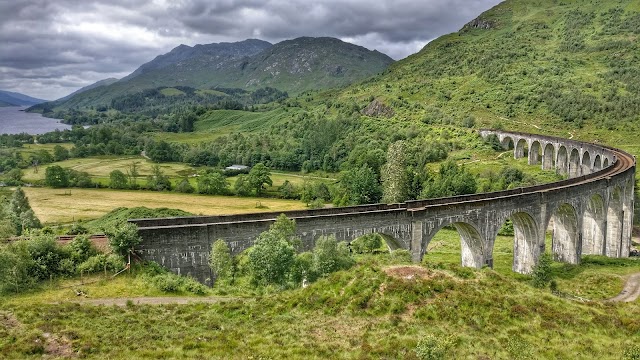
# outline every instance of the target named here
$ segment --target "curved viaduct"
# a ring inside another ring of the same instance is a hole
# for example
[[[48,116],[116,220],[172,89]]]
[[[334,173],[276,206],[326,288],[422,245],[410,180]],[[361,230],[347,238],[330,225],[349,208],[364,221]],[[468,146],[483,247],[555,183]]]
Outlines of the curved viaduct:
[[[512,149],[515,158],[528,156],[529,164],[540,164],[543,169],[553,169],[568,176],[567,180],[536,186],[496,192],[426,200],[410,201],[399,204],[382,204],[337,208],[283,212],[289,217],[296,220],[297,230],[305,249],[311,249],[319,236],[334,234],[339,241],[349,241],[368,233],[378,233],[383,235],[391,249],[403,248],[411,251],[414,261],[421,261],[430,241],[441,228],[452,224],[461,235],[461,265],[472,267],[492,266],[494,242],[499,230],[508,218],[514,224],[513,272],[530,273],[545,248],[545,233],[550,226],[553,230],[552,250],[555,260],[577,264],[582,255],[596,254],[612,257],[625,257],[629,255],[633,217],[635,158],[620,150],[600,145],[546,136],[481,129],[480,134],[484,138],[495,136],[505,149]],[[204,283],[212,277],[207,263],[211,244],[217,239],[224,238],[236,254],[250,247],[259,233],[266,230],[281,212],[237,215],[128,220],[138,226],[142,241],[138,249],[142,258],[155,261],[179,274],[190,275]]]

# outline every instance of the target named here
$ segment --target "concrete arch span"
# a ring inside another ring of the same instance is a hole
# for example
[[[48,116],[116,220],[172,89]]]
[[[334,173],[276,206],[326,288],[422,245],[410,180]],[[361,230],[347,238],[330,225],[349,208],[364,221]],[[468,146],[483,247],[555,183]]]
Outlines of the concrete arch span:
[[[592,172],[592,163],[590,153],[587,151],[585,151],[582,156],[581,166],[580,175],[584,175],[588,174]]]
[[[582,255],[605,255],[605,238],[606,216],[606,210],[604,198],[599,194],[591,196],[585,209],[583,217],[582,234]]]
[[[531,165],[536,165],[542,162],[542,147],[539,141],[533,141],[531,144],[529,151],[528,164]]]
[[[556,165],[557,171],[561,174],[568,174],[569,172],[568,154],[567,149],[565,146],[560,146],[557,153],[557,158]]]
[[[568,173],[570,178],[574,178],[580,176],[580,155],[578,149],[573,148],[569,156],[568,169]]]
[[[456,229],[460,237],[461,266],[475,268],[479,269],[486,265],[486,259],[490,258],[487,254],[487,250],[485,246],[486,242],[484,238],[477,229],[477,227],[469,223],[460,221],[461,222],[453,222],[444,224],[432,233],[423,246],[425,250],[428,244],[439,231],[448,226],[451,226]],[[424,255],[428,257],[428,253]]]
[[[500,142],[502,146],[505,150],[511,150],[515,148],[515,143],[513,139],[509,136],[504,136],[501,138],[499,138]]]
[[[552,249],[553,256],[556,261],[564,262],[574,264],[578,264],[580,259],[582,246],[580,237],[579,224],[577,213],[574,207],[567,203],[560,205],[554,213],[552,218],[553,226]]]
[[[607,218],[606,245],[606,250],[605,254],[610,257],[621,257],[622,255],[621,248],[622,250],[623,241],[622,236],[624,232],[623,225],[624,225],[623,202],[623,196],[622,189],[617,186],[612,189],[609,197],[606,220]]]
[[[538,225],[532,216],[525,212],[516,212],[510,216],[514,230],[513,258],[513,271],[519,273],[531,273],[539,257],[541,244],[544,245],[544,238],[540,236],[540,233]]]
[[[519,138],[521,139],[518,139],[514,150],[514,156],[516,159],[521,158],[528,156],[529,152],[529,146],[527,140],[523,138]]]
[[[593,167],[594,171],[598,171],[602,169],[603,168],[602,163],[602,158],[600,154],[597,154],[594,160],[594,162]]]
[[[555,168],[556,164],[556,153],[555,148],[552,143],[548,143],[544,148],[542,162],[542,166],[543,170],[550,170]]]

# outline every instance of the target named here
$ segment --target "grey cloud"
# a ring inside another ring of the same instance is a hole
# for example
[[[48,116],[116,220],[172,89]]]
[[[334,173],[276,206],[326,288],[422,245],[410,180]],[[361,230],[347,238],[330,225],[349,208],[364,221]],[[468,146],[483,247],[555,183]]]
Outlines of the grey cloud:
[[[225,41],[239,41],[248,38],[259,38],[273,43],[301,36],[331,36],[384,52],[398,60],[417,51],[429,41],[443,34],[455,31],[482,12],[497,4],[499,0],[296,0],[172,0],[168,1],[146,0],[24,0],[20,1],[0,1],[0,89],[24,92],[30,95],[51,98],[61,97],[81,87],[107,77],[126,75],[142,64],[182,43],[189,45]]]

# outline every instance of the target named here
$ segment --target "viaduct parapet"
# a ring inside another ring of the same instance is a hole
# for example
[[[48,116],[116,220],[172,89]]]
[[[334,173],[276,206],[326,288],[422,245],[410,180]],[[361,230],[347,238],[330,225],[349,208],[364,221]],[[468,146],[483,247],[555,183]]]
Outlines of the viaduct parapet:
[[[552,252],[556,260],[574,264],[579,263],[582,255],[605,255],[611,257],[627,257],[630,250],[634,200],[635,158],[625,152],[606,146],[546,136],[491,130],[480,130],[481,137],[495,136],[505,150],[512,149],[515,158],[527,156],[530,165],[540,164],[543,169],[553,169],[568,176],[567,180],[541,185],[496,192],[407,202],[399,204],[381,204],[311,210],[221,216],[205,216],[128,220],[138,226],[143,240],[138,249],[142,259],[155,261],[177,274],[190,275],[205,283],[212,277],[207,262],[211,246],[216,239],[225,239],[235,255],[252,246],[255,239],[282,213],[296,221],[298,234],[302,240],[304,249],[311,249],[319,237],[334,234],[339,241],[350,241],[365,234],[380,233],[391,249],[403,248],[411,251],[414,261],[421,261],[432,238],[443,227],[453,225],[461,236],[461,265],[471,267],[492,266],[494,242],[502,225],[510,218],[514,227],[513,272],[530,273],[545,249],[545,233],[550,226],[553,230]]]

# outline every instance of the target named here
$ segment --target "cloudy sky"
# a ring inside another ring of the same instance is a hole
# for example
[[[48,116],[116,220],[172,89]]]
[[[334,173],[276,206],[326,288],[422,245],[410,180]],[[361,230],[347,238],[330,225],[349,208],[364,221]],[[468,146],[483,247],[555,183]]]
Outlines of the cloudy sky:
[[[123,77],[143,64],[181,44],[191,45],[218,42],[230,42],[253,38],[276,42],[301,36],[330,36],[383,52],[395,59],[400,59],[418,51],[427,43],[440,35],[456,31],[484,11],[498,4],[500,0],[0,0],[0,89],[19,92],[45,99],[58,99],[81,87],[109,77]]]

